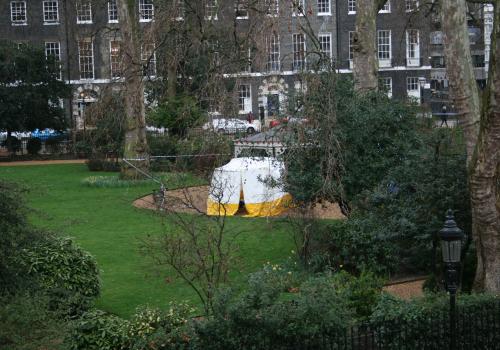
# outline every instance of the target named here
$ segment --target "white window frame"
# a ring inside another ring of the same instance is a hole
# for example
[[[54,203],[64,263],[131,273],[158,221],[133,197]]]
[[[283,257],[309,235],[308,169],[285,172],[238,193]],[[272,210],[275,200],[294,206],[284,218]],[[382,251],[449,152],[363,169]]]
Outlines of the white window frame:
[[[154,78],[157,74],[156,57],[156,48],[154,43],[150,44],[145,44],[141,45],[141,62],[143,67],[144,73],[154,73],[152,74],[143,74],[144,77]],[[151,50],[148,49],[151,48]],[[144,65],[147,64],[147,66]]]
[[[272,72],[276,71],[280,71],[281,67],[280,56],[280,41],[279,34],[274,33],[266,38],[267,40],[266,46],[267,48],[267,70]]]
[[[240,84],[238,90],[238,98],[239,114],[246,114],[252,112],[252,100],[251,85],[249,84]]]
[[[389,98],[392,98],[393,94],[393,84],[392,77],[380,77],[379,80],[379,86],[383,87],[383,88],[387,89],[385,92]]]
[[[249,47],[247,51],[247,64],[245,65],[244,72],[249,73],[253,72],[252,71],[252,49]]]
[[[387,0],[386,4],[383,7],[379,12],[381,14],[387,13],[391,13],[391,5],[390,0]]]
[[[292,0],[292,16],[296,17],[297,16],[304,16],[305,8],[305,0]],[[298,11],[299,9],[300,7],[302,10],[303,11]]]
[[[59,67],[59,79],[62,79],[61,54],[61,47],[60,42],[46,42],[44,43],[45,51],[45,55],[47,59],[51,54],[55,59],[57,63],[58,61]]]
[[[78,41],[79,70],[79,75],[81,80],[93,80],[95,77],[94,53],[93,46],[93,39],[82,39]],[[90,44],[90,50],[88,50],[88,47],[82,50],[82,43]],[[86,68],[91,67],[91,72]],[[90,78],[90,73],[92,74]]]
[[[317,8],[318,12],[317,15],[320,16],[331,16],[331,0],[317,0]],[[326,10],[321,7],[325,7],[326,4],[327,6],[327,11],[324,11]]]
[[[118,10],[117,5],[117,1],[119,0],[108,0],[108,23],[119,23]],[[125,0],[121,0],[123,1]]]
[[[306,69],[306,44],[305,35],[302,33],[293,33],[292,36],[293,58],[293,71],[301,71]]]
[[[143,23],[147,22],[151,22],[154,21],[155,11],[153,0],[139,0],[139,8],[138,6],[139,14],[139,22]]]
[[[348,34],[349,39],[348,43],[348,47],[349,53],[348,51],[349,67],[351,69],[353,69],[353,60],[354,56],[353,45],[353,41],[355,33],[354,31],[349,31]]]
[[[320,49],[322,53],[323,54],[329,57],[329,58],[331,61],[333,56],[332,47],[332,33],[319,33],[318,36],[318,38]],[[328,38],[328,44],[329,48],[327,51],[324,46],[324,42],[321,40],[324,38]]]
[[[406,31],[406,52],[407,66],[412,67],[416,67],[420,66],[420,34],[419,30],[415,29],[410,29]],[[416,42],[411,42],[411,39],[415,39],[416,37]]]
[[[419,8],[419,1],[417,0],[405,0],[405,8],[406,12],[412,12]]]
[[[11,25],[16,26],[28,25],[27,24],[27,6],[26,1],[11,1],[10,4],[11,21]],[[17,17],[24,17],[24,19],[20,19]]]
[[[76,10],[77,24],[91,24],[93,23],[92,18],[92,4],[90,0],[77,0],[76,5]]]
[[[118,79],[122,77],[123,75],[121,59],[121,41],[119,40],[111,40],[109,41],[110,53],[110,75],[111,79]],[[114,47],[113,47],[116,42],[118,44],[118,48]]]
[[[356,0],[348,0],[348,15],[351,15],[356,14]]]
[[[55,25],[59,24],[59,11],[58,0],[46,0],[42,2],[43,14],[43,19],[44,25]],[[54,14],[55,14],[55,18],[47,18],[50,17]],[[55,7],[49,5],[54,5],[55,3]]]
[[[248,1],[246,0],[236,0],[235,7],[235,11],[236,19],[247,19],[249,18],[249,14]],[[240,13],[241,10],[241,13],[247,13],[244,15],[239,15]]]
[[[420,101],[421,96],[420,87],[419,77],[407,77],[406,82],[407,94],[408,98],[412,98],[411,99]]]
[[[185,4],[184,0],[175,0],[175,8],[176,14],[175,19],[178,21],[182,21],[184,20],[185,12]]]
[[[392,67],[392,34],[391,30],[377,30],[377,55],[379,62],[379,67],[381,68]]]
[[[216,0],[205,0],[205,20],[210,21],[214,21],[218,20],[218,1]]]
[[[268,17],[278,17],[279,15],[279,0],[265,0],[265,4],[266,8],[265,10]]]

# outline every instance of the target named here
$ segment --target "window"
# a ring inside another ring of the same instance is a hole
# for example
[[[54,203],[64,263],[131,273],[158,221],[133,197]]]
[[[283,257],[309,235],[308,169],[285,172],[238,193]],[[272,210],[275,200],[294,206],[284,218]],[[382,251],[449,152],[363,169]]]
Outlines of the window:
[[[318,0],[317,4],[318,8],[318,15],[331,15],[331,13],[330,0]]]
[[[118,78],[122,76],[121,53],[121,42],[117,40],[111,40],[110,43],[110,72],[111,78]]]
[[[419,78],[417,77],[407,77],[407,90],[410,91],[418,91],[419,89]]]
[[[292,38],[293,40],[293,70],[296,71],[305,69],[305,41],[304,34],[300,33],[298,34],[293,34]]]
[[[211,56],[211,62],[212,66],[216,67],[220,65],[219,45],[219,41],[217,40],[208,40],[206,44],[207,44],[207,48],[209,56],[210,58]]]
[[[351,69],[353,65],[353,59],[354,55],[353,51],[354,39],[355,32],[351,31],[349,33],[349,65]]]
[[[380,90],[386,93],[388,97],[392,97],[392,78],[390,77],[382,77],[380,78],[379,79],[379,86]]]
[[[241,84],[243,85],[239,85],[239,98],[238,102],[239,108],[239,113],[248,113],[252,111],[251,90],[251,86],[246,84]]]
[[[185,13],[185,5],[184,0],[176,0],[175,3],[175,16],[177,20],[183,20]]]
[[[108,3],[108,23],[118,23],[118,12],[116,0],[109,0]]]
[[[43,12],[44,24],[58,24],[59,22],[58,1],[43,1]]]
[[[11,19],[12,25],[27,25],[27,21],[26,2],[24,1],[13,1],[10,3],[11,13]]]
[[[386,4],[383,7],[379,12],[380,13],[390,13],[391,11],[390,0],[387,0]]]
[[[420,59],[419,36],[419,31],[412,29],[406,31],[406,36],[407,66],[420,66]]]
[[[156,58],[155,45],[153,44],[144,44],[141,48],[141,59],[143,67],[143,75],[148,77],[152,77],[156,76]]]
[[[348,14],[355,14],[356,12],[356,0],[348,0]]]
[[[279,14],[279,0],[265,0],[265,4],[266,8],[265,8],[267,16],[278,16]]]
[[[391,67],[391,30],[378,30],[377,33],[377,43],[378,51],[379,67]]]
[[[94,79],[94,68],[93,47],[93,43],[91,39],[83,39],[78,42],[79,65],[80,75],[80,79]]]
[[[249,19],[248,8],[247,0],[237,0],[235,6],[235,8],[236,18],[241,19]]]
[[[331,60],[332,56],[331,34],[332,33],[327,33],[325,34],[319,34],[318,36],[319,44],[321,52],[324,56],[330,60]]]
[[[417,0],[406,0],[406,12],[410,12],[414,11],[418,8],[419,4],[419,1]]]
[[[277,34],[273,34],[267,38],[267,69],[270,71],[280,71],[280,48],[279,37]]]
[[[243,70],[243,71],[248,73],[252,72],[252,50],[250,47],[246,50],[247,52],[246,56],[247,55],[245,64]]]
[[[92,23],[92,15],[91,2],[86,0],[80,0],[76,2],[77,22],[79,24],[83,24]]]
[[[303,16],[305,13],[305,0],[293,0],[292,3],[292,16]]]
[[[47,58],[52,58],[53,62],[57,67],[59,71],[59,79],[61,79],[62,78],[61,73],[61,64],[60,66],[61,56],[60,43],[58,42],[45,42],[45,54]]]
[[[139,0],[139,21],[142,22],[150,22],[154,20],[154,7],[153,0]]]
[[[205,9],[205,19],[208,20],[216,20],[219,18],[217,17],[218,7],[217,0],[206,0]]]

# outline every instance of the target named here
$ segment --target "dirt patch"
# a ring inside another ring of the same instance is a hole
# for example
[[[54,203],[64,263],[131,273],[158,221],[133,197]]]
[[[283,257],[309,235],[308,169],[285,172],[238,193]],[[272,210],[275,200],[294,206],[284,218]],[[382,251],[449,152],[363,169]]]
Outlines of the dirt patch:
[[[198,186],[196,187],[191,187],[167,191],[165,203],[167,210],[176,212],[191,213],[206,213],[207,201],[209,189],[209,186]],[[151,194],[133,201],[135,207],[154,210],[158,209],[152,194]]]
[[[176,212],[189,213],[206,213],[207,205],[207,200],[209,192],[209,186],[199,186],[167,191],[166,200],[165,201],[167,210]],[[291,208],[282,215],[282,217],[290,216],[295,217],[306,214],[306,215],[324,219],[341,219],[345,218],[340,209],[337,203],[325,202],[317,203],[311,210],[305,211]],[[158,209],[154,201],[152,193],[134,201],[133,204],[135,207],[154,210]],[[244,215],[246,210],[239,210],[237,215]]]
[[[1,162],[0,161],[0,166],[19,166],[40,165],[62,164],[83,164],[87,161],[84,159],[77,159],[73,160],[43,160],[23,161]]]
[[[425,281],[425,278],[416,280],[406,281],[394,283],[383,287],[383,290],[397,297],[404,299],[408,299],[423,296],[423,285]]]

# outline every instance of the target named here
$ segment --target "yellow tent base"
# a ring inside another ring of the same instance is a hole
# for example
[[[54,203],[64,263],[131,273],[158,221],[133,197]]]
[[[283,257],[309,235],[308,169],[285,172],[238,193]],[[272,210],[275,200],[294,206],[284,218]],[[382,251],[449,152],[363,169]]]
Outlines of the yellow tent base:
[[[282,197],[273,201],[258,203],[245,203],[245,208],[248,214],[244,217],[261,217],[278,216],[290,208],[292,204],[292,197],[289,193]],[[207,214],[213,216],[234,216],[237,212],[239,208],[239,204],[223,204],[207,199]]]

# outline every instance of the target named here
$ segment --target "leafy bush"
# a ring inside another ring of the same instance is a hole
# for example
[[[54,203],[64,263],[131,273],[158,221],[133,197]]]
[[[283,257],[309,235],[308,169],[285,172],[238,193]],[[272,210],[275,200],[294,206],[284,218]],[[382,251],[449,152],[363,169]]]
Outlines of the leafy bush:
[[[120,165],[117,160],[113,160],[101,158],[96,158],[94,154],[93,157],[89,158],[86,162],[87,168],[88,166],[89,171],[98,171],[115,172],[119,172],[120,170]]]
[[[200,107],[196,99],[190,96],[184,95],[179,95],[161,103],[152,111],[148,114],[147,119],[148,123],[157,127],[167,127],[172,134],[184,136],[188,128],[194,127],[200,124],[203,116],[203,112]]]
[[[128,334],[129,322],[116,316],[111,315],[99,310],[93,310],[84,314],[81,318],[74,322],[73,326],[67,337],[66,342],[71,350],[122,350],[129,340]]]
[[[45,146],[49,153],[53,154],[58,153],[59,153],[60,149],[61,141],[62,143],[62,138],[60,137],[49,137],[45,142]]]
[[[303,281],[294,277],[295,272],[283,268],[279,265],[267,264],[262,271],[250,275],[248,288],[239,296],[232,295],[230,291],[222,292],[218,299],[213,317],[199,322],[195,322],[195,345],[201,349],[219,349],[296,348],[301,344],[307,344],[308,348],[322,348],[324,336],[341,337],[349,326],[357,319],[365,318],[370,315],[373,307],[377,304],[382,284],[373,274],[367,273],[357,278],[345,272],[330,274],[324,274],[308,278]]]
[[[157,309],[145,308],[139,308],[130,323],[128,332],[130,341],[128,348],[140,350],[173,349],[179,349],[186,345],[189,341],[188,330],[187,326],[190,314],[194,311],[187,303],[177,303],[179,304],[170,303],[169,309],[165,311]]]
[[[21,139],[20,141],[17,137],[11,136],[2,142],[2,146],[7,148],[9,152],[13,153],[17,152],[21,150]]]
[[[415,110],[402,102],[389,99],[384,93],[364,94],[354,93],[352,81],[345,79],[337,79],[328,75],[313,75],[308,82],[314,87],[307,90],[304,107],[310,123],[296,126],[294,132],[287,135],[287,152],[285,156],[287,167],[285,187],[300,202],[313,203],[320,199],[343,201],[347,204],[351,204],[355,197],[364,190],[373,188],[384,178],[390,169],[403,163],[411,152],[422,146],[418,134],[418,121],[415,116]],[[331,103],[329,95],[324,90],[335,89],[335,105]]]
[[[75,143],[75,152],[80,155],[84,157],[88,157],[92,152],[92,147],[89,142],[84,140],[80,140]]]
[[[424,344],[429,344],[424,348],[435,349],[442,349],[449,348],[449,298],[447,294],[429,294],[424,298],[417,299],[407,302],[385,294],[375,308],[369,323],[372,329],[378,329],[378,346],[383,349],[422,348]],[[457,299],[457,329],[455,335],[458,348],[471,349],[489,349],[496,348],[499,338],[497,322],[499,318],[500,302],[497,296],[485,294],[460,294]],[[490,322],[483,322],[486,318]]]
[[[224,135],[208,132],[201,135],[197,135],[187,139],[179,140],[177,147],[177,151],[178,155],[194,155],[194,157],[181,157],[177,159],[175,165],[176,169],[182,171],[211,172],[215,167],[220,166],[228,162],[232,157],[232,141]]]
[[[62,320],[58,313],[49,310],[49,301],[46,296],[35,294],[23,294],[9,297],[0,298],[0,348],[12,350],[51,349],[64,349],[62,340],[67,329],[66,321]]]
[[[112,350],[127,349],[147,350],[168,349],[179,349],[189,341],[187,326],[189,317],[193,310],[188,304],[184,303],[175,304],[171,303],[169,309],[165,311],[144,307],[138,309],[130,321],[96,310],[84,314],[82,318],[74,322],[73,327],[66,340],[71,350],[99,350],[108,349]]]
[[[26,219],[27,211],[23,197],[24,191],[15,184],[0,180],[0,280],[0,295],[13,292],[22,285],[30,284],[29,279],[25,274],[23,270],[16,260],[22,249],[36,243],[40,238],[36,232],[30,229]]]
[[[42,144],[40,139],[38,138],[30,138],[27,143],[27,150],[30,155],[37,155],[40,151],[42,147]]]
[[[17,260],[20,265],[27,271],[28,275],[36,279],[42,288],[49,291],[54,290],[65,290],[75,294],[79,294],[85,297],[95,297],[99,295],[100,289],[99,272],[95,261],[93,257],[79,248],[68,238],[61,238],[49,235],[46,239],[21,250]]]

